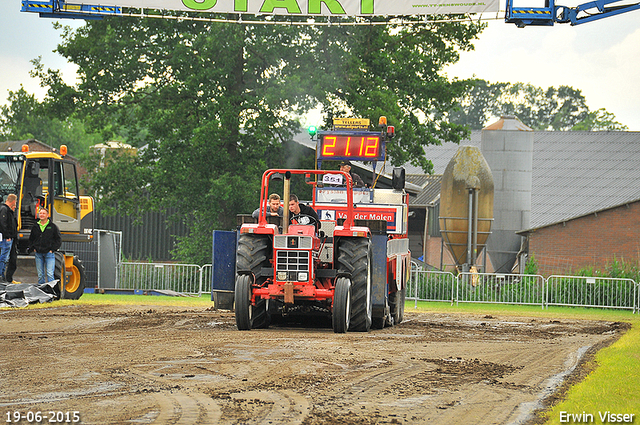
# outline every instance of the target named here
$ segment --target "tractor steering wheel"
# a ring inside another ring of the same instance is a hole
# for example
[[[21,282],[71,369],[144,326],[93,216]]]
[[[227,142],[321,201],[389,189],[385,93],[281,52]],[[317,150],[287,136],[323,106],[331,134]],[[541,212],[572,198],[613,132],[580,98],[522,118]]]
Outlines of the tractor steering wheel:
[[[315,227],[317,231],[320,227],[320,223],[318,219],[313,216],[307,214],[299,213],[301,214],[296,214],[290,217],[290,223],[295,220],[299,224],[313,224]],[[311,223],[300,223],[299,217],[300,218],[308,218]]]

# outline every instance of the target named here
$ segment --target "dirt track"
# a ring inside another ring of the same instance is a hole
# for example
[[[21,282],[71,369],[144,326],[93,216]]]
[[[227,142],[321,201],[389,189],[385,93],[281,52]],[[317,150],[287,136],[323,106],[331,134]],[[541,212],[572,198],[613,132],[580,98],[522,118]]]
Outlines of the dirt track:
[[[7,412],[40,412],[50,418],[51,412],[79,412],[81,423],[88,424],[348,424],[434,423],[439,424],[498,424],[525,423],[539,403],[572,369],[589,347],[614,340],[623,326],[619,323],[480,316],[406,313],[406,322],[396,327],[364,333],[334,334],[330,327],[308,328],[293,324],[273,326],[265,330],[237,332],[233,313],[168,307],[74,306],[54,308],[0,311],[1,352],[0,359],[0,421],[7,421]]]

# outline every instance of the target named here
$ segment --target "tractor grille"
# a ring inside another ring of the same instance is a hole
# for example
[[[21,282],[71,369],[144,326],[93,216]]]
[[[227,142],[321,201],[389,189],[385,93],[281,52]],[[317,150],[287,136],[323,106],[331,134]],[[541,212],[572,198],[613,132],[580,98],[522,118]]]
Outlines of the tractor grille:
[[[312,238],[308,236],[299,236],[283,235],[279,235],[274,237],[274,247],[281,249],[285,248],[288,249],[294,248],[295,249],[311,249],[313,242]]]
[[[280,281],[308,281],[309,275],[310,251],[284,250],[277,251],[276,264],[276,278]]]

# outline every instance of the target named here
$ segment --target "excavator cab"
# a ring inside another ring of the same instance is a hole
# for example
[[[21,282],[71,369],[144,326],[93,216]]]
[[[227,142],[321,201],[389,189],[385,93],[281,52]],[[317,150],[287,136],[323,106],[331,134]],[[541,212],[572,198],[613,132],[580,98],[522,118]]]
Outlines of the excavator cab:
[[[20,204],[18,221],[20,229],[27,232],[37,220],[37,212],[39,208],[45,208],[50,211],[51,219],[60,229],[61,233],[66,233],[70,235],[83,235],[81,200],[79,194],[76,167],[73,162],[52,157],[44,158],[27,158],[21,190],[19,196]]]

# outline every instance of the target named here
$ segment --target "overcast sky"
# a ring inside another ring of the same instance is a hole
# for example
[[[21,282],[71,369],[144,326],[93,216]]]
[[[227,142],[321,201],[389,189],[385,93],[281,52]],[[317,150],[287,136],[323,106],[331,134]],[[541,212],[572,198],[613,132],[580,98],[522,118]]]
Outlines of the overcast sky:
[[[448,76],[464,78],[475,76],[491,82],[524,82],[543,87],[567,85],[581,90],[591,110],[604,108],[633,131],[640,131],[640,10],[572,27],[567,24],[557,24],[552,27],[528,27],[520,29],[501,20],[491,21],[476,43],[476,51],[463,53],[460,62],[446,70]],[[71,82],[74,77],[75,68],[53,52],[60,39],[59,31],[54,30],[50,19],[40,18],[37,14],[20,12],[20,0],[1,0],[0,5],[0,103],[5,104],[9,90],[17,91],[22,83],[27,91],[41,98],[44,92],[36,80],[29,77],[31,59],[42,56],[45,67],[62,70],[64,76]],[[80,20],[63,20],[63,24],[78,27],[84,23]]]

